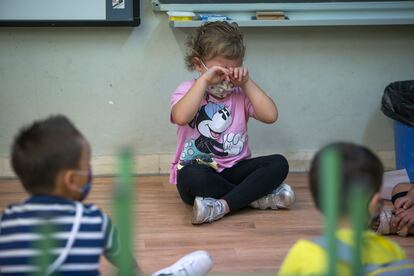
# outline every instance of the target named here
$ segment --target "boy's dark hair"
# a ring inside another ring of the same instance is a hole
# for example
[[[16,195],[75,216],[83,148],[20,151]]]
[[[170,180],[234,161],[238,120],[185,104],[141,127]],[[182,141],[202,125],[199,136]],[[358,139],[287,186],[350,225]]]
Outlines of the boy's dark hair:
[[[214,22],[208,22],[199,27],[194,35],[188,37],[186,43],[188,50],[185,59],[187,69],[191,71],[195,69],[194,62],[195,56],[204,62],[217,56],[219,56],[230,59],[244,58],[245,51],[245,47],[243,43],[243,35],[237,24],[238,23],[229,23],[225,21],[216,21]]]
[[[11,160],[13,169],[21,181],[26,191],[32,194],[37,194],[50,193],[54,188],[56,178],[59,172],[64,169],[78,169],[84,140],[83,136],[65,116],[59,115],[57,116],[52,116],[44,120],[36,121],[30,125],[22,128],[16,137],[12,145]]]
[[[340,182],[339,185],[339,198],[338,196],[339,211],[340,215],[344,215],[348,214],[348,209],[351,198],[351,188],[355,185],[364,185],[364,187],[367,191],[370,198],[376,193],[380,191],[382,185],[383,169],[383,165],[377,156],[372,152],[368,148],[350,143],[339,142],[328,145],[320,150],[312,160],[309,175],[309,181],[311,193],[315,204],[318,209],[322,212],[320,195],[321,195],[320,185],[321,177],[320,175],[321,161],[323,154],[332,149],[338,153],[341,166],[339,173]]]

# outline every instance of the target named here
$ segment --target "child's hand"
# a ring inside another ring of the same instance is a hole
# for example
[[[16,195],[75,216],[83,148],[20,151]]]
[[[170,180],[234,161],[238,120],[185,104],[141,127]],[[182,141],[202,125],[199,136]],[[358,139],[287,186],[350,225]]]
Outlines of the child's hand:
[[[230,75],[229,73],[230,79],[230,81],[236,86],[241,86],[246,83],[249,79],[249,74],[247,68],[243,67],[238,67],[232,68],[234,67],[230,68],[229,67]]]
[[[412,207],[408,209],[400,209],[396,210],[395,215],[391,221],[392,225],[398,229],[398,230],[406,226],[409,228],[414,225],[414,208]]]
[[[402,209],[407,209],[413,206],[414,204],[414,200],[410,197],[406,195],[406,196],[401,197],[396,200],[394,204],[394,206],[395,210]]]
[[[200,77],[203,78],[207,81],[208,84],[213,85],[221,82],[225,80],[230,81],[229,73],[229,69],[223,68],[225,67],[216,66],[212,66]]]

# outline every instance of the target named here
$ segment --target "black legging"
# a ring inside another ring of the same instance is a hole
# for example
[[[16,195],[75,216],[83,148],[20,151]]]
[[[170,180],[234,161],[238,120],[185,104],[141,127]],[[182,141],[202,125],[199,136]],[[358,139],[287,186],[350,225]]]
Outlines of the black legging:
[[[196,196],[207,197],[226,200],[231,212],[247,206],[251,202],[270,193],[282,183],[288,174],[289,168],[288,162],[284,156],[275,154],[275,155],[264,156],[241,161],[232,167],[226,169],[219,173],[207,165],[195,164],[187,165],[178,171],[177,180],[177,188],[182,199],[186,203],[192,205]]]

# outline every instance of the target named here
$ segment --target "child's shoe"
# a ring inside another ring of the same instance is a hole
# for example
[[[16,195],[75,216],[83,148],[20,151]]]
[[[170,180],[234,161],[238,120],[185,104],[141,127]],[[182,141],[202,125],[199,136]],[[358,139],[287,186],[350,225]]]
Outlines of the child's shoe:
[[[217,220],[221,218],[225,215],[225,207],[221,201],[213,198],[208,198],[196,197],[194,203],[193,207],[193,211],[192,224],[201,224],[207,222],[211,223],[212,221]]]
[[[250,203],[250,207],[263,210],[267,209],[271,209],[288,208],[295,202],[295,196],[294,192],[290,186],[285,183],[283,183],[279,186],[269,194],[261,198]]]
[[[151,275],[153,276],[201,276],[206,275],[209,270],[213,267],[213,262],[211,256],[206,251],[198,250],[200,251],[195,251],[183,257],[175,263],[168,267],[156,272]]]

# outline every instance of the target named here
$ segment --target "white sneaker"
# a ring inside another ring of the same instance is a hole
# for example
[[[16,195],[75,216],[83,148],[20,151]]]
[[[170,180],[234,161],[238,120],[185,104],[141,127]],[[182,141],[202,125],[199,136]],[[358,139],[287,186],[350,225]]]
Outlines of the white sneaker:
[[[290,186],[285,183],[283,183],[279,186],[269,194],[257,200],[250,203],[249,206],[253,208],[265,210],[266,209],[277,209],[281,208],[285,209],[290,207],[295,201],[295,196],[294,192]]]
[[[201,276],[206,275],[208,271],[210,271],[213,266],[213,262],[211,256],[206,251],[201,250],[195,251],[186,255],[172,265],[168,267],[158,271],[152,274],[152,276]]]
[[[208,198],[196,197],[194,201],[193,209],[192,224],[201,224],[206,222],[210,223],[221,218],[225,215],[225,208],[223,204],[220,200],[212,198]]]

